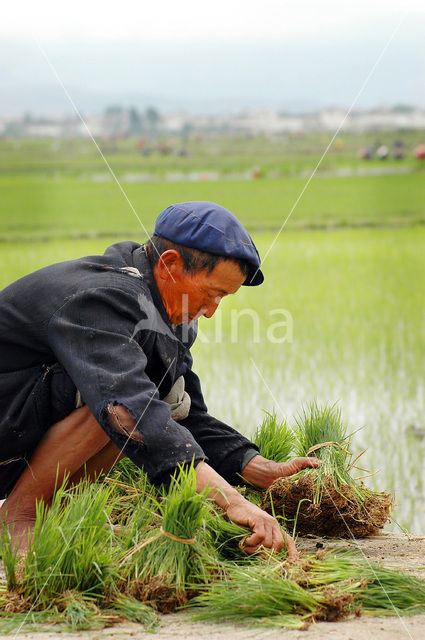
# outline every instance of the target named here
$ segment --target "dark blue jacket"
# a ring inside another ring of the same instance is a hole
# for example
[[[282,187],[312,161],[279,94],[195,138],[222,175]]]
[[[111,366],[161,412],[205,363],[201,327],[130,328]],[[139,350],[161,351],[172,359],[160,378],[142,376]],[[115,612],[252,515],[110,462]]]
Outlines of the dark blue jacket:
[[[22,278],[0,292],[0,462],[13,461],[0,465],[0,491],[7,495],[47,428],[73,410],[77,388],[93,415],[113,442],[157,483],[167,480],[178,464],[205,459],[231,483],[238,483],[244,453],[255,446],[233,429],[208,414],[198,378],[192,370],[190,348],[196,336],[195,330],[187,324],[176,328],[169,322],[143,246],[133,242],[120,242],[108,248],[103,256],[92,256],[52,265]],[[129,441],[109,425],[106,408],[110,402],[124,405],[136,421],[136,427],[144,442]],[[162,401],[180,375],[184,375],[186,390],[192,399],[189,417],[178,423],[171,418],[169,405]],[[124,270],[129,267],[136,268],[143,277],[134,277]]]

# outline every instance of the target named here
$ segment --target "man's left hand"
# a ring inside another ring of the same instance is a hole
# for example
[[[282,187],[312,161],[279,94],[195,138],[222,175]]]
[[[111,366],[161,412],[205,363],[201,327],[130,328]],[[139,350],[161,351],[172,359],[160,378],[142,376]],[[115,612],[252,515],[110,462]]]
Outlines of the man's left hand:
[[[297,457],[287,462],[277,463],[265,458],[260,455],[256,455],[244,468],[242,474],[243,478],[249,483],[261,488],[266,489],[277,479],[281,477],[287,477],[307,468],[317,468],[321,463],[320,459],[313,457]]]

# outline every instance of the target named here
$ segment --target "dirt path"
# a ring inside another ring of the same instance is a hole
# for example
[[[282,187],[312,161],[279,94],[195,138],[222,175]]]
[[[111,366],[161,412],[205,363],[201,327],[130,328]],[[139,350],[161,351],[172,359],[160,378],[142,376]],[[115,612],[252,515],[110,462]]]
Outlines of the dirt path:
[[[53,629],[54,634],[62,640],[73,640],[84,638],[92,640],[102,640],[136,638],[142,640],[177,640],[276,640],[408,640],[425,640],[425,614],[408,617],[373,617],[365,616],[335,623],[322,622],[312,626],[306,631],[283,631],[271,628],[253,628],[223,624],[192,623],[188,613],[179,613],[162,617],[162,623],[156,634],[143,632],[138,624],[122,624],[100,631],[68,633],[59,633]],[[331,542],[317,538],[303,541],[298,545],[300,549],[314,551],[318,542],[329,548],[341,547],[361,550],[368,559],[379,562],[390,568],[399,568],[425,579],[425,537],[413,536],[411,537],[388,533],[364,540]],[[44,633],[20,633],[9,637],[21,640],[49,640],[53,635]]]

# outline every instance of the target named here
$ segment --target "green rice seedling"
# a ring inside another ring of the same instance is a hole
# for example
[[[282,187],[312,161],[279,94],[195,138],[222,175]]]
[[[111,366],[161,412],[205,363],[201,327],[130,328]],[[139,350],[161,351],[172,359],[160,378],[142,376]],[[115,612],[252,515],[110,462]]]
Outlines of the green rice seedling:
[[[16,632],[21,629],[25,632],[35,629],[41,631],[52,631],[52,624],[57,631],[70,629],[74,631],[79,630],[97,629],[126,620],[143,624],[147,631],[151,631],[156,627],[159,621],[158,616],[153,609],[129,596],[118,593],[112,599],[105,602],[106,608],[100,609],[94,599],[76,591],[67,591],[48,607],[38,610],[30,608],[29,603],[19,602],[15,592],[0,599],[0,632],[7,633]]]
[[[14,633],[15,634],[22,629],[23,632],[27,633],[31,631],[40,631],[42,625],[49,625],[47,630],[51,630],[50,625],[57,624],[61,617],[57,610],[52,608],[43,610],[15,613],[12,616],[10,611],[0,611],[0,633],[6,635]]]
[[[92,599],[85,598],[83,594],[74,591],[70,591],[63,594],[63,596],[57,600],[57,607],[62,613],[60,621],[70,626],[72,630],[80,630],[93,628],[93,626],[97,626],[98,622],[93,619],[98,616],[99,611]]]
[[[109,519],[111,490],[105,486],[91,485],[86,481],[82,481],[76,488],[68,491],[62,487],[55,493],[49,510],[41,501],[37,504],[35,525],[25,562],[24,574],[19,586],[21,592],[29,601],[37,603],[37,607],[48,607],[52,601],[68,590],[74,590],[101,600],[107,595],[116,577],[116,572],[112,542],[112,527]]]
[[[113,523],[122,526],[127,526],[127,522],[134,520],[134,515],[144,509],[146,518],[150,521],[150,515],[156,510],[157,499],[159,495],[158,489],[149,482],[147,475],[140,470],[140,474],[131,478],[124,479],[119,475],[105,478],[104,482],[111,488],[113,500],[113,507],[111,517]]]
[[[153,608],[141,602],[130,596],[120,594],[110,603],[110,607],[113,611],[122,615],[126,620],[139,623],[143,625],[147,631],[152,631],[159,625],[159,617]]]
[[[291,455],[295,445],[295,436],[293,431],[289,428],[285,419],[280,422],[277,419],[276,413],[265,412],[266,414],[261,425],[256,430],[253,437],[253,441],[259,448],[260,454],[266,458],[278,462],[286,462]]]
[[[115,541],[121,557],[131,552],[146,540],[152,529],[160,527],[162,522],[162,517],[159,511],[159,502],[147,493],[141,493],[139,503],[134,506],[127,506],[126,510],[118,521],[119,525]]]
[[[244,497],[255,505],[260,506],[264,497],[264,491],[261,489],[257,489],[250,485],[249,486],[237,487],[237,489]]]
[[[316,402],[312,402],[308,407],[304,408],[296,420],[297,456],[308,456],[313,455],[321,461],[321,465],[315,473],[317,477],[316,490],[314,498],[316,502],[320,502],[321,492],[321,479],[326,478],[334,487],[338,487],[342,484],[348,484],[357,487],[349,472],[351,455],[349,451],[350,443],[346,428],[341,417],[341,410],[334,405],[321,407]]]
[[[315,620],[336,620],[355,613],[365,612],[376,615],[400,615],[418,613],[425,611],[425,582],[401,572],[383,568],[360,557],[345,552],[303,557],[295,564],[269,557],[265,560],[259,558],[256,564],[245,566],[227,564],[225,577],[210,585],[206,585],[201,594],[191,602],[191,606],[201,607],[193,613],[194,619],[209,621],[227,620],[255,624],[300,628]]]
[[[402,572],[383,568],[375,565],[372,569],[369,567],[367,588],[361,595],[359,599],[364,610],[377,615],[400,615],[409,615],[425,612],[425,582],[415,577]]]
[[[186,469],[180,468],[179,473],[172,478],[168,493],[156,504],[162,523],[150,529],[145,539],[140,541],[124,553],[121,562],[122,575],[128,580],[130,592],[137,594],[144,601],[150,601],[161,611],[172,611],[180,604],[187,602],[188,592],[196,586],[209,580],[212,550],[205,524],[207,513],[207,491],[196,493],[196,476],[193,466]]]
[[[306,555],[301,557],[299,561],[294,564],[286,563],[282,565],[284,575],[310,588],[314,589],[346,581],[351,578],[358,579],[364,570],[365,564],[364,560],[359,556],[355,555],[351,552],[336,550],[328,550],[325,552],[319,552],[314,555]]]
[[[117,480],[127,484],[131,484],[138,483],[141,477],[147,477],[145,473],[131,461],[128,457],[125,457],[117,463],[114,467],[110,477]]]
[[[0,527],[0,555],[6,575],[7,590],[13,590],[17,585],[16,569],[19,559],[18,549],[13,547],[11,533],[8,527],[4,521],[2,521]]]
[[[206,520],[206,527],[211,539],[211,543],[216,551],[220,560],[227,561],[240,561],[249,558],[255,558],[255,555],[248,557],[241,547],[241,544],[245,537],[252,532],[236,524],[229,520],[223,515],[221,515],[212,508],[209,516]]]
[[[292,579],[315,590],[332,585],[339,584],[344,585],[349,580],[360,583],[360,589],[357,590],[355,601],[362,606],[362,610],[379,615],[392,615],[418,613],[425,611],[425,581],[398,570],[384,568],[378,564],[369,561],[360,556],[344,551],[334,551],[314,556],[304,557],[298,565],[292,566],[287,565],[286,573]]]
[[[227,620],[237,622],[259,623],[266,625],[301,628],[305,625],[305,618],[311,616],[320,609],[321,605],[317,595],[299,585],[294,580],[282,579],[280,564],[257,564],[240,567],[235,565],[229,567],[226,578],[213,583],[190,604],[201,607],[193,613],[193,619],[207,621]]]
[[[64,630],[77,631],[102,628],[123,621],[123,619],[141,623],[148,630],[152,630],[158,622],[158,618],[153,609],[129,597],[119,594],[111,601],[107,601],[108,609],[100,609],[94,600],[81,593],[73,591],[67,591],[60,597],[51,606],[41,610],[30,609],[26,611],[19,610],[10,599],[1,605],[6,604],[0,614],[5,619],[0,621],[0,633],[27,632],[31,630],[42,631],[54,631],[59,633]]]

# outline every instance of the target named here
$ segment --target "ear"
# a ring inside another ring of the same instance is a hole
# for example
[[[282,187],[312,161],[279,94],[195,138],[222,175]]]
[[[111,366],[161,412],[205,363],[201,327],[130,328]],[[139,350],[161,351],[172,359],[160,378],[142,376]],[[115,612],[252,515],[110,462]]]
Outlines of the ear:
[[[163,280],[175,282],[178,277],[183,271],[183,261],[177,250],[170,249],[162,253],[157,264],[157,270],[159,277]]]

